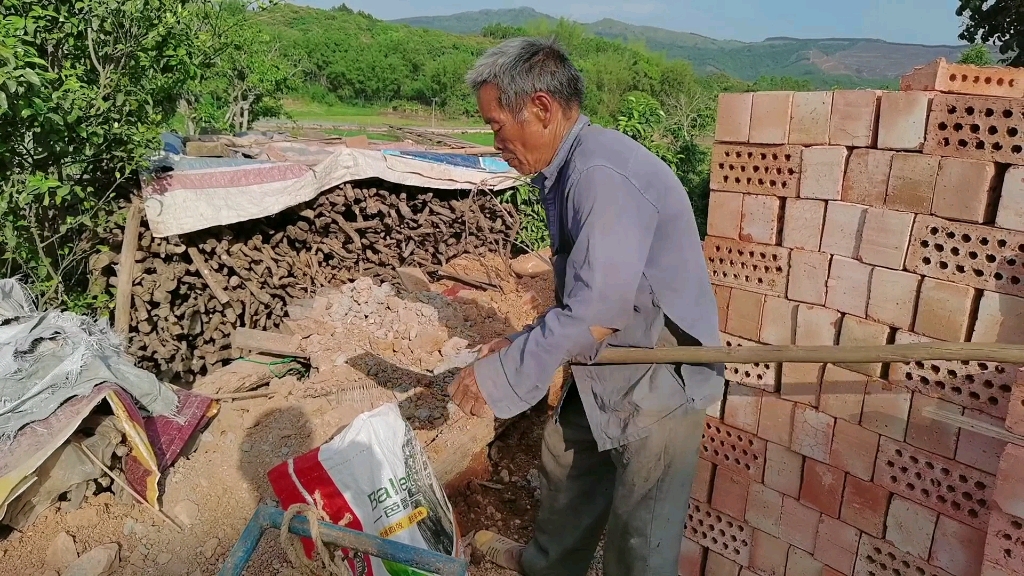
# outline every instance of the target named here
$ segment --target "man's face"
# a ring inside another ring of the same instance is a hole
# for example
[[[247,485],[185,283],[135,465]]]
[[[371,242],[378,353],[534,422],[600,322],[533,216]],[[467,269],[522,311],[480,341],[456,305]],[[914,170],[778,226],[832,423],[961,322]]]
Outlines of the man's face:
[[[520,174],[529,175],[538,173],[550,164],[559,143],[552,141],[555,136],[550,123],[551,111],[539,108],[534,101],[528,102],[522,119],[501,107],[498,89],[492,84],[485,84],[477,94],[478,107],[485,122],[491,127],[495,137],[494,147],[501,153],[503,159]]]

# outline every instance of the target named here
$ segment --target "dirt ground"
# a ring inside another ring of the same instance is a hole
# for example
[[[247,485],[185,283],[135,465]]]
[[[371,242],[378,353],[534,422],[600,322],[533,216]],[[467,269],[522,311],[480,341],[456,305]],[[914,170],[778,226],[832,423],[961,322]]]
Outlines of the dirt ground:
[[[289,377],[272,382],[273,397],[227,402],[200,437],[194,452],[178,461],[162,478],[162,509],[182,527],[181,532],[167,524],[148,509],[108,492],[89,499],[77,510],[63,510],[60,504],[50,508],[23,532],[0,530],[0,576],[35,574],[57,576],[64,568],[54,548],[62,532],[72,537],[78,555],[110,542],[119,545],[119,566],[110,574],[177,576],[215,575],[258,504],[277,504],[265,472],[285,459],[317,447],[333,437],[348,419],[328,381],[302,381]],[[520,542],[530,540],[539,497],[539,457],[542,431],[549,408],[543,403],[509,425],[492,445],[489,453],[492,476],[489,482],[470,484],[465,490],[450,494],[463,535],[488,528]],[[513,279],[499,259],[465,260],[452,265],[458,272],[500,284],[502,291],[464,293],[454,300],[462,308],[464,334],[475,336],[469,345],[484,343],[529,324],[552,300],[551,278]],[[278,531],[269,530],[247,569],[248,576],[294,574],[279,541]],[[474,561],[472,575],[495,576],[510,574],[487,563]],[[436,292],[452,287],[450,282],[432,286]]]

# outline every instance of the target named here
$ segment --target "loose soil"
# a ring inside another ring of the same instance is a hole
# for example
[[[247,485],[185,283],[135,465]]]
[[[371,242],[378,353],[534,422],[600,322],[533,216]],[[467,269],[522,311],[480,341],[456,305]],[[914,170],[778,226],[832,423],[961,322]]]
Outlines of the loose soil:
[[[415,334],[385,334],[353,325],[352,330],[337,331],[320,342],[332,344],[331,371],[324,366],[306,381],[289,376],[272,382],[273,397],[223,403],[219,414],[199,438],[195,451],[175,464],[162,479],[162,509],[183,527],[180,533],[128,497],[107,492],[90,498],[78,510],[65,510],[60,503],[46,511],[25,532],[0,532],[0,575],[57,574],[45,566],[48,550],[63,531],[73,537],[79,555],[110,542],[120,546],[120,561],[114,575],[202,576],[216,574],[258,504],[277,505],[265,472],[287,458],[306,452],[330,440],[351,418],[351,410],[339,404],[338,389],[361,383],[370,388],[387,379],[387,373],[354,367],[337,356],[351,358],[354,351],[374,355],[421,385],[438,384],[429,370],[444,358],[434,343],[419,351]],[[545,402],[511,423],[499,436],[489,450],[490,479],[450,494],[463,535],[487,528],[523,543],[530,539],[539,498],[539,457],[542,431],[549,410]],[[450,301],[425,298],[438,313],[419,315],[416,332],[444,329],[446,338],[461,337],[471,345],[484,343],[524,327],[553,302],[551,276],[534,279],[513,279],[500,258],[465,258],[450,265],[461,275],[487,279],[501,287],[501,291],[464,291]],[[246,571],[247,576],[296,574],[279,544],[277,531],[269,530]],[[403,412],[420,434],[422,424],[443,417],[444,406],[432,400],[403,406]],[[494,576],[511,574],[475,557],[471,575]],[[432,285],[434,293],[453,287],[451,281]],[[355,322],[352,315],[333,315],[335,321]],[[448,304],[457,314],[448,317]]]

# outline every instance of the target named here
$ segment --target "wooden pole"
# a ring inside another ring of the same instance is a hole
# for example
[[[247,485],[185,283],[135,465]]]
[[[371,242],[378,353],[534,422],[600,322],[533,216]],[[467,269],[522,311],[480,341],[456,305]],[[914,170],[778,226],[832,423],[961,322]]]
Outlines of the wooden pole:
[[[127,335],[130,326],[132,302],[132,287],[134,283],[135,258],[137,249],[143,208],[140,201],[134,200],[128,210],[127,219],[119,261],[118,269],[117,290],[115,302],[115,316],[114,327],[116,332],[123,336]]]
[[[691,346],[648,349],[628,348],[607,348],[599,354],[594,364],[703,364],[726,363],[854,363],[909,362],[930,360],[955,361],[979,361],[1015,364],[1024,364],[1024,346],[1007,344],[934,342],[930,343],[901,344],[877,346],[774,346],[706,347]]]

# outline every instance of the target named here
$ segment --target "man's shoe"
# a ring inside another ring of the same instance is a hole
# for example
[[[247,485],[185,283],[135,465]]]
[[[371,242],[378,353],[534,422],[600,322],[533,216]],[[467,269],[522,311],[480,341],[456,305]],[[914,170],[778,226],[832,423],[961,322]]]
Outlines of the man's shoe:
[[[481,530],[474,535],[473,542],[474,548],[480,551],[487,559],[501,567],[520,573],[521,569],[520,560],[524,546],[509,539],[489,531]]]

